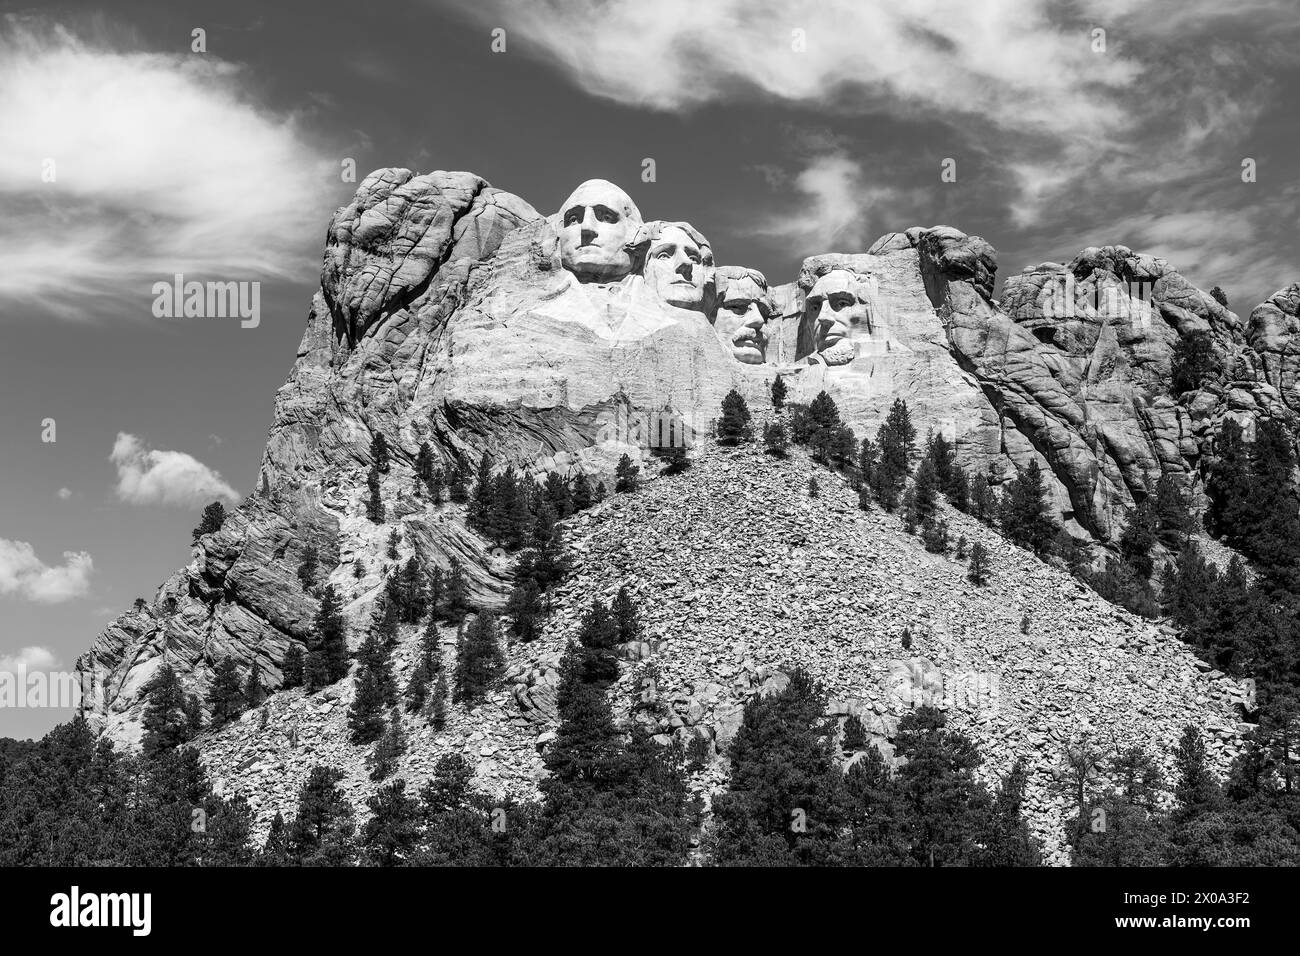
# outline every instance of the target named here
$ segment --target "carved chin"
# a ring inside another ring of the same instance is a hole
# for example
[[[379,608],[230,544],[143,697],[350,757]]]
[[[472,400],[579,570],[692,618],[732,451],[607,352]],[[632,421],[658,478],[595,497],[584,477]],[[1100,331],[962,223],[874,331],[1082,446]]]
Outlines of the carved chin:
[[[630,258],[622,250],[611,253],[583,247],[561,257],[563,266],[578,277],[580,281],[606,281],[619,278],[631,272],[632,264]]]
[[[742,363],[755,365],[764,364],[765,359],[761,350],[754,346],[738,346],[733,346],[733,356]]]
[[[856,348],[853,342],[845,339],[818,353],[817,357],[828,366],[836,366],[848,364],[853,361],[856,356]]]

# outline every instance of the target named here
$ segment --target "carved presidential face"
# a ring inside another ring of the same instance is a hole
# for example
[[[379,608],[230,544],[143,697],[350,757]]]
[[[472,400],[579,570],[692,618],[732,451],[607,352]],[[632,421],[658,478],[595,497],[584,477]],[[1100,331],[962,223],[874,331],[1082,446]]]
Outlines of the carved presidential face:
[[[861,279],[853,273],[842,269],[835,269],[818,278],[807,298],[806,309],[811,316],[815,351],[829,364],[847,364],[855,355],[854,340],[868,336],[871,331],[871,318],[869,306],[863,296]]]
[[[700,311],[704,310],[704,293],[712,268],[711,253],[708,246],[696,240],[684,229],[678,226],[666,226],[650,243],[644,270],[646,280],[659,298],[667,304],[678,308]]]
[[[562,264],[582,282],[604,282],[618,280],[632,270],[632,255],[627,246],[642,223],[639,211],[628,195],[614,184],[604,180],[590,180],[580,185],[562,206],[559,213],[560,252]]]
[[[715,328],[723,338],[731,343],[734,357],[745,364],[760,364],[764,363],[767,340],[764,327],[770,314],[771,308],[767,289],[749,274],[727,281],[720,294],[721,299],[715,321]]]

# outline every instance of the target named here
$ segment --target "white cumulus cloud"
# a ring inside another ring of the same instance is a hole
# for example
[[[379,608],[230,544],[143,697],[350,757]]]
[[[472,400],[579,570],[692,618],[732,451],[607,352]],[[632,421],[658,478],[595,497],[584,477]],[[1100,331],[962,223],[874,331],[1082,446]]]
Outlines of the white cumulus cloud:
[[[301,117],[260,106],[252,97],[249,71],[214,54],[147,52],[120,33],[109,39],[102,26],[87,37],[40,17],[11,15],[0,19],[0,125],[6,145],[0,152],[0,256],[7,266],[0,274],[0,302],[40,306],[66,317],[86,317],[96,296],[140,302],[141,317],[150,316],[151,284],[184,272],[215,280],[236,281],[302,275],[309,268],[323,210],[329,207],[326,169],[337,171],[337,159],[326,160],[308,141]]]
[[[192,506],[214,499],[223,499],[232,503],[241,497],[218,473],[189,454],[179,451],[150,449],[136,436],[119,431],[109,458],[117,468],[118,478],[116,493],[119,499],[134,504],[156,504],[182,506]]]
[[[15,654],[0,655],[0,672],[7,672],[13,674],[17,674],[25,672],[46,671],[57,669],[61,663],[58,657],[53,654],[49,649],[39,646],[29,646],[21,649]]]
[[[39,603],[52,604],[83,596],[89,591],[89,578],[93,571],[93,560],[87,552],[63,552],[63,564],[55,566],[46,565],[36,554],[32,545],[26,542],[0,538],[0,594],[16,596]]]

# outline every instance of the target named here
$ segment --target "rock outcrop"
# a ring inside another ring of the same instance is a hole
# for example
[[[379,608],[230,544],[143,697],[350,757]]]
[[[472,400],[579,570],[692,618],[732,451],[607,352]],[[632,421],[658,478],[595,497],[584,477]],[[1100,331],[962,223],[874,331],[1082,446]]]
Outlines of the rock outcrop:
[[[887,234],[865,251],[815,255],[783,286],[745,267],[715,268],[713,247],[692,224],[645,220],[623,192],[602,180],[583,184],[549,217],[471,173],[376,171],[331,221],[322,273],[295,364],[279,394],[256,489],[144,606],[116,619],[80,660],[88,716],[116,741],[138,741],[143,687],[164,660],[174,664],[191,692],[204,693],[216,663],[228,655],[276,689],[286,649],[307,639],[318,604],[294,573],[310,543],[319,550],[324,575],[342,591],[355,644],[382,589],[390,530],[428,567],[462,564],[475,605],[499,608],[511,584],[511,569],[465,523],[461,506],[433,506],[415,479],[416,453],[427,442],[439,468],[490,460],[536,476],[550,471],[607,481],[624,453],[655,475],[657,446],[701,442],[731,388],[765,414],[771,381],[781,373],[798,402],[827,389],[859,436],[873,435],[895,399],[907,400],[919,429],[939,428],[955,441],[961,463],[1000,484],[1033,459],[1042,466],[1067,529],[1101,548],[1113,546],[1130,510],[1168,473],[1196,492],[1221,422],[1297,414],[1297,285],[1258,307],[1247,325],[1160,260],[1116,245],[1087,249],[1068,265],[1044,263],[1009,279],[995,300],[996,254],[986,241],[943,225]],[[902,673],[924,694],[934,670],[994,668],[1014,704],[995,725],[968,724],[1018,754],[1048,746],[1084,715],[1094,727],[1142,717],[1134,732],[1165,738],[1177,719],[1228,720],[1238,688],[1202,677],[1174,639],[1111,608],[1027,556],[999,544],[1001,598],[969,591],[956,569],[915,551],[915,542],[852,510],[841,491],[816,507],[793,498],[766,461],[740,455],[700,469],[701,488],[674,481],[578,520],[574,530],[590,556],[550,632],[563,635],[581,589],[624,584],[662,596],[653,638],[624,652],[632,673],[645,658],[663,665],[652,699],[668,734],[690,727],[725,741],[745,694],[773,684],[791,661],[816,665],[844,713],[867,712],[883,746],[898,711],[880,688]],[[535,736],[554,717],[555,640],[521,651],[492,708],[456,717],[439,747],[510,750],[512,781],[537,772]],[[287,721],[291,709],[320,756],[342,748],[338,686],[313,699],[278,694],[265,706]],[[1178,342],[1208,335],[1220,370],[1177,395],[1169,387]],[[364,516],[373,435],[385,436],[392,460],[380,479],[385,523]],[[1047,650],[1002,633],[1008,609],[1035,601]],[[204,742],[233,787],[254,776],[248,753],[226,761],[236,727]],[[893,646],[895,625],[910,620],[931,630],[909,658]],[[729,549],[738,522],[750,522],[749,539]],[[787,564],[798,557],[815,577],[804,579]],[[770,481],[771,501],[753,498]],[[623,537],[623,559],[607,536]],[[640,508],[635,525],[616,522]],[[941,609],[940,598],[971,613]]]

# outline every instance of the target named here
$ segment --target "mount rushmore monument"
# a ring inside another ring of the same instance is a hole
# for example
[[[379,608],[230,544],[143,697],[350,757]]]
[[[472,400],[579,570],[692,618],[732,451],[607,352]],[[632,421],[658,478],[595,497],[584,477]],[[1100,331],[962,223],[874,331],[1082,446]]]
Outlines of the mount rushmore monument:
[[[313,544],[326,568],[381,552],[383,531],[364,518],[372,436],[385,436],[392,464],[380,478],[389,516],[427,567],[462,564],[473,602],[499,608],[510,588],[510,571],[463,521],[429,511],[412,490],[416,454],[427,442],[440,468],[489,456],[494,466],[611,481],[615,464],[625,453],[652,475],[658,446],[696,442],[709,433],[724,396],[734,388],[761,411],[778,374],[801,403],[827,390],[859,437],[873,436],[895,399],[905,399],[921,434],[935,428],[954,442],[959,463],[997,487],[1037,460],[1065,530],[1094,549],[1112,548],[1131,510],[1167,475],[1195,498],[1221,421],[1293,416],[1300,408],[1297,286],[1279,292],[1244,320],[1192,285],[1166,261],[1116,245],[1086,248],[1069,263],[1042,263],[1008,279],[995,299],[996,255],[989,243],[946,226],[890,232],[864,250],[815,254],[783,285],[726,257],[691,223],[646,219],[625,191],[605,180],[584,181],[549,216],[471,173],[383,169],[370,174],[330,222],[321,276],[293,369],[276,396],[274,419],[254,489],[217,532],[198,538],[191,562],[105,629],[77,665],[88,687],[87,716],[118,741],[138,741],[143,688],[165,658],[201,693],[216,661],[231,655],[275,689],[287,648],[307,638],[318,603],[293,572]],[[1221,372],[1177,395],[1168,384],[1177,342],[1206,334]],[[370,604],[358,600],[344,609],[357,623],[368,619]]]

